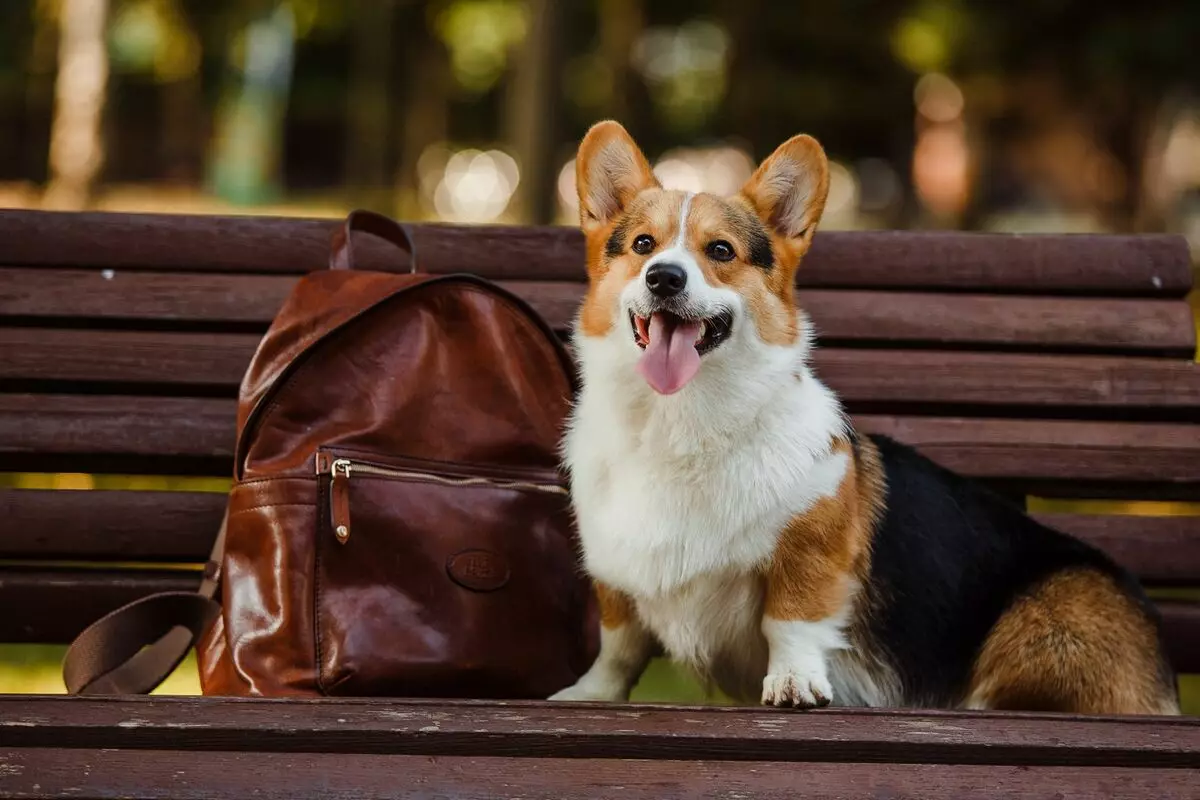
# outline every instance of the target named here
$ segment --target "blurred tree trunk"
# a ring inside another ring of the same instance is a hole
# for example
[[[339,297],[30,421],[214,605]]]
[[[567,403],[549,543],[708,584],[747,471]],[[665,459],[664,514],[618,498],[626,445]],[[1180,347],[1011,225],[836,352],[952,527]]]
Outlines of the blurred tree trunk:
[[[767,137],[762,127],[762,116],[758,107],[764,79],[760,39],[761,26],[769,23],[769,10],[763,9],[760,0],[722,0],[720,16],[726,27],[731,49],[726,92],[723,101],[723,113],[718,114],[715,119],[723,135],[744,138],[752,148],[754,157],[763,158],[775,145],[765,141]]]
[[[225,200],[245,205],[274,201],[282,194],[282,153],[283,129],[292,76],[296,41],[295,21],[291,5],[262,6],[256,5],[238,14],[245,20],[241,37],[231,37],[227,55],[231,78],[216,109],[214,143],[208,167],[208,179],[215,194]],[[238,41],[244,53],[238,57]]]
[[[188,38],[195,50],[195,62],[188,74],[178,73],[163,88],[162,146],[167,179],[183,185],[198,185],[203,179],[204,148],[208,138],[210,123],[207,117],[201,70],[203,47],[196,17],[188,3],[174,0],[171,9],[183,31],[182,36]]]
[[[109,67],[105,34],[109,0],[63,0],[60,11],[60,27],[58,55],[58,71],[55,84],[55,102],[49,149],[49,183],[43,200],[45,207],[77,211],[87,206],[104,159],[104,150],[101,125],[106,98]]]
[[[1124,179],[1121,196],[1117,209],[1118,218],[1114,227],[1118,230],[1123,228],[1131,232],[1141,232],[1161,230],[1166,220],[1161,214],[1155,213],[1154,203],[1146,202],[1145,175],[1155,117],[1162,99],[1148,92],[1135,91],[1129,102],[1127,113],[1121,117],[1121,123],[1113,138],[1113,152],[1124,169]]]
[[[602,4],[599,16],[599,30],[600,46],[604,61],[611,71],[612,91],[608,112],[610,116],[625,125],[636,138],[639,132],[635,128],[639,122],[634,117],[634,110],[637,103],[636,97],[641,81],[633,68],[632,53],[643,24],[642,0],[607,0]]]
[[[513,205],[522,221],[537,224],[551,223],[554,219],[557,175],[555,162],[559,112],[561,107],[562,35],[562,9],[557,0],[529,0],[529,28],[518,54],[516,66],[509,88],[507,115],[508,138],[521,171]]]
[[[199,72],[171,83],[164,86],[163,144],[167,174],[170,180],[183,184],[194,184],[201,181],[205,124],[203,93]]]
[[[353,14],[352,45],[353,52],[349,88],[347,94],[349,127],[345,157],[344,182],[353,204],[386,213],[390,194],[387,165],[390,134],[390,110],[389,83],[393,28],[396,6],[395,0],[374,0],[357,6],[357,12]]]
[[[418,163],[422,154],[429,146],[446,139],[452,76],[449,54],[444,43],[430,30],[422,4],[418,4],[412,11],[420,19],[412,27],[403,72],[404,99],[396,125],[402,133],[401,148],[395,181],[396,187],[395,213],[402,218],[415,218],[420,211]]]

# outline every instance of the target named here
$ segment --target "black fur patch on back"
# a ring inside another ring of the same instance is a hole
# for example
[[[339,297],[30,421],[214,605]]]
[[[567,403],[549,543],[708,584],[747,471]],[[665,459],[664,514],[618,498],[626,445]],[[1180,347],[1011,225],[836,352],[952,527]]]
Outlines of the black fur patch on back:
[[[882,436],[871,436],[879,451],[886,478],[886,509],[872,539],[870,579],[865,590],[868,609],[865,624],[876,645],[883,649],[901,681],[906,703],[946,706],[962,702],[976,657],[994,624],[1015,599],[1054,572],[1070,567],[1091,567],[1109,575],[1135,599],[1157,625],[1158,614],[1133,577],[1095,548],[1037,523],[1020,508],[970,480],[945,470],[913,449]]]

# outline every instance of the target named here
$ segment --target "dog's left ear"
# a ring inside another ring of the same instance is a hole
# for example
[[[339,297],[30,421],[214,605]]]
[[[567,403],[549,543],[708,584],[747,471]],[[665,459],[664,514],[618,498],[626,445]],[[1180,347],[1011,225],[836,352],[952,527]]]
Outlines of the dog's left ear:
[[[781,145],[763,162],[742,188],[741,193],[751,204],[757,212],[778,234],[795,243],[807,245],[823,212],[829,187],[829,171],[826,155],[817,140],[807,135],[797,135]]]
[[[604,121],[593,126],[581,141],[576,160],[577,187],[583,231],[588,234],[600,229],[616,218],[642,190],[660,186],[647,160],[625,128],[615,121]]]

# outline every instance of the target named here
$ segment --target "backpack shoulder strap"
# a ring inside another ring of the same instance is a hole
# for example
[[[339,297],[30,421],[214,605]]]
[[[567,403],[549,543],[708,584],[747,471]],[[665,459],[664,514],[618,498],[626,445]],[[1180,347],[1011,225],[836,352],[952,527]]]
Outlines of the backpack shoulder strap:
[[[95,622],[78,635],[68,650],[63,663],[63,679],[69,693],[80,695],[148,694],[171,674],[220,613],[220,605],[213,599],[220,581],[220,571],[224,553],[227,512],[223,520],[197,592],[166,592],[144,597],[115,610]]]

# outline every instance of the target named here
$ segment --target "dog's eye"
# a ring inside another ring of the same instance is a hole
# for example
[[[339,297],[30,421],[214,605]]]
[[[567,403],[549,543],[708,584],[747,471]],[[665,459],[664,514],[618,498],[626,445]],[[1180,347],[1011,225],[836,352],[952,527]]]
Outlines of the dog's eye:
[[[655,243],[654,239],[649,235],[643,234],[636,237],[633,242],[632,247],[633,251],[640,255],[646,255],[654,249]]]
[[[707,255],[714,260],[720,262],[727,262],[732,260],[735,255],[732,245],[726,241],[722,240],[718,240],[708,244],[706,248]]]

